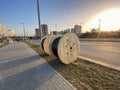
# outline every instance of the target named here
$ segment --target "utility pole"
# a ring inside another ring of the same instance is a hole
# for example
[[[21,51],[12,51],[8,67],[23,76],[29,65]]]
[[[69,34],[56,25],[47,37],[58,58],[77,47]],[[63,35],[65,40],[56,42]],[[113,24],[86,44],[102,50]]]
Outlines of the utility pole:
[[[80,36],[82,32],[82,30],[83,26],[82,28],[83,24],[84,23],[80,22],[81,31],[80,32]]]
[[[28,35],[26,31],[25,33],[26,35],[26,39],[28,39]]]
[[[42,38],[42,30],[40,18],[40,9],[39,2],[40,4],[39,0],[37,0],[37,5],[38,17],[38,22],[39,26],[40,38]]]
[[[57,24],[55,24],[55,28],[56,34],[58,34],[57,29]]]
[[[101,28],[101,20],[99,18],[99,31]]]
[[[20,24],[23,24],[23,28],[24,36],[25,39],[25,23],[24,22]]]
[[[100,33],[101,25],[101,20],[99,18],[98,22],[99,21],[98,33],[98,39],[100,37]]]

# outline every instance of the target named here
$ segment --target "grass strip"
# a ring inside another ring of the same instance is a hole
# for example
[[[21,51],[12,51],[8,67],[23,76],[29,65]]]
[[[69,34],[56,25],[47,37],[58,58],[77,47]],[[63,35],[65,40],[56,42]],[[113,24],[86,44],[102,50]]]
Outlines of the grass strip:
[[[120,72],[116,70],[111,69],[107,67],[102,66],[91,62],[89,62],[85,60],[79,59],[76,61],[68,65],[66,65],[60,62],[60,60],[54,57],[50,56],[47,55],[42,52],[42,50],[40,50],[39,45],[29,42],[24,42],[27,44],[32,48],[50,64],[54,69],[58,72],[68,81],[75,87],[79,90],[120,90]]]
[[[0,46],[1,49],[3,47],[10,44],[11,43],[5,43],[1,45]]]

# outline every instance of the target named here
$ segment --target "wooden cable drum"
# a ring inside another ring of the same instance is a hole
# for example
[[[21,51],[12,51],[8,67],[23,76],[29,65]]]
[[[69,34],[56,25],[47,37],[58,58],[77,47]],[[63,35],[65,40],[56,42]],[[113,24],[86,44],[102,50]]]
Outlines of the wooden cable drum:
[[[47,35],[43,37],[40,41],[40,48],[43,52],[44,50],[44,45],[43,47],[45,39],[50,35]]]
[[[54,36],[51,40],[49,44],[49,47],[50,55],[52,55],[56,57],[59,57],[54,54],[52,49],[53,45],[53,41],[57,38],[61,37],[61,35],[54,35]]]
[[[51,45],[51,41],[55,38],[55,35],[49,35],[49,37],[48,35],[44,41],[43,46],[43,47],[46,54],[51,55],[52,55],[51,48],[50,43]]]
[[[61,37],[56,37],[52,42],[52,51],[54,55],[58,57],[61,61],[62,62],[65,64],[68,64],[76,60],[80,52],[80,43],[78,38],[75,34],[71,33],[67,33],[65,34]]]

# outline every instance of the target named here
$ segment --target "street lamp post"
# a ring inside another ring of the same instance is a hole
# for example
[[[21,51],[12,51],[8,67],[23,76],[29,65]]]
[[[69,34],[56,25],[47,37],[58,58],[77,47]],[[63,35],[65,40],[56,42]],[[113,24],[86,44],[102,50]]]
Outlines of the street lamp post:
[[[39,0],[37,0],[37,5],[38,17],[38,22],[39,26],[40,38],[42,38],[42,30],[40,18],[40,9],[39,2],[40,4]]]
[[[80,35],[81,35],[83,27],[83,23],[81,21],[80,24],[81,28]]]
[[[99,18],[99,31],[101,28],[101,20]]]
[[[57,28],[57,24],[55,24],[55,29],[57,35],[58,33]]]
[[[101,20],[99,18],[99,25],[98,30],[99,28],[98,33],[98,39],[100,37],[100,33],[101,25]]]
[[[24,24],[26,23],[20,23],[24,25],[23,26],[24,36],[25,39],[25,25]]]

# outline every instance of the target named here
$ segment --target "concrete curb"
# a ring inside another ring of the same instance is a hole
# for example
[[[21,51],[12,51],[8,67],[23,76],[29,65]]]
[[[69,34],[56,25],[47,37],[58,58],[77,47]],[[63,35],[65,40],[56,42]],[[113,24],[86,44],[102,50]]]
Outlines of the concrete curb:
[[[105,63],[92,59],[86,57],[80,56],[77,57],[85,60],[88,61],[101,65],[115,70],[120,71],[120,67],[109,64]]]
[[[47,63],[55,72],[57,74],[66,82],[69,86],[75,90],[78,90],[70,83],[59,73],[52,67]],[[47,62],[46,59],[45,62]]]

